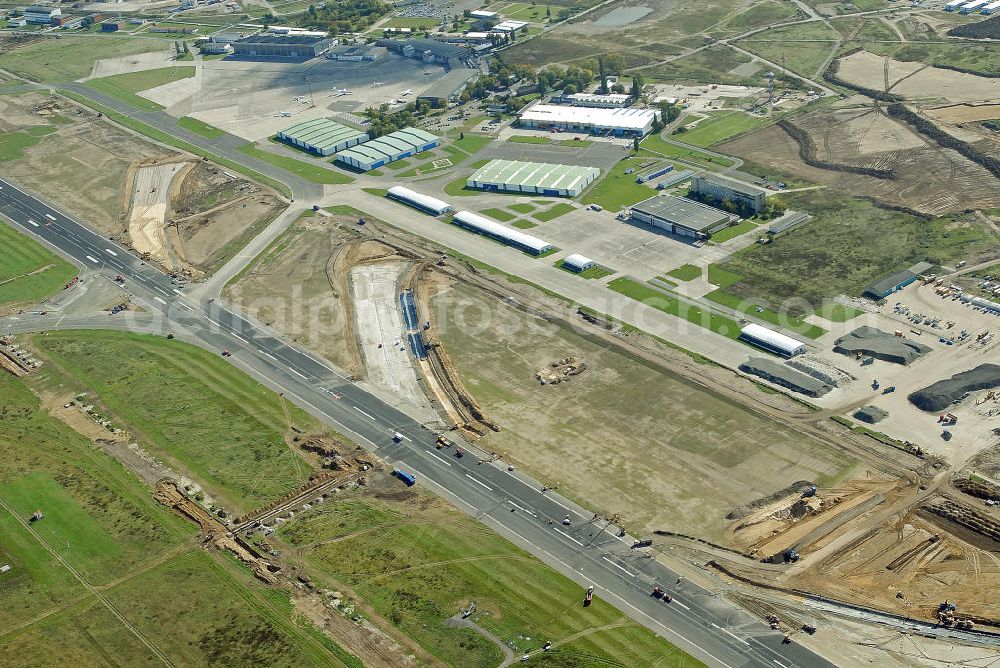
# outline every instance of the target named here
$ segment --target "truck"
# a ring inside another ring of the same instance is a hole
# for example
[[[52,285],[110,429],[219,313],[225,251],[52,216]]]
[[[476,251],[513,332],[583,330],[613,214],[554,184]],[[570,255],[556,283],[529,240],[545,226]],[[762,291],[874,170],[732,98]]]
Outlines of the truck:
[[[454,442],[449,439],[442,434],[439,434],[436,443],[436,448],[439,449],[451,447],[454,445]]]
[[[397,443],[401,442],[403,439],[403,435],[399,432],[397,431],[393,433],[392,441]]]
[[[589,607],[593,601],[594,587],[592,584],[586,591],[583,603],[584,607]]]
[[[408,472],[397,468],[392,470],[392,475],[396,477],[402,481],[408,486],[412,486],[416,483],[416,479],[413,474]]]

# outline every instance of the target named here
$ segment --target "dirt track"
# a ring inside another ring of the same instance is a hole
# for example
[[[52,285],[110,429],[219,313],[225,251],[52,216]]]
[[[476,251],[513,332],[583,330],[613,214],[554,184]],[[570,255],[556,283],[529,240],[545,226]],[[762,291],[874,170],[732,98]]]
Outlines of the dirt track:
[[[168,254],[164,228],[170,200],[171,184],[181,166],[177,162],[138,168],[133,181],[132,204],[128,221],[128,231],[134,250],[140,255],[169,269],[173,269],[173,263]]]

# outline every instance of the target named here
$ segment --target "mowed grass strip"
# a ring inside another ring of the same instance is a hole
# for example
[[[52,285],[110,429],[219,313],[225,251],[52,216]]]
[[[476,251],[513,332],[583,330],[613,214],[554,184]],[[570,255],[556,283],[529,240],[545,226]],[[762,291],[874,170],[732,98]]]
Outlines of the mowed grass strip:
[[[145,111],[159,111],[165,109],[162,105],[135,94],[178,80],[194,77],[197,69],[193,66],[175,66],[122,74],[89,80],[86,85],[98,91],[122,101],[138,109]]]
[[[768,307],[741,298],[719,289],[708,293],[703,296],[709,300],[728,307],[749,316],[795,332],[812,339],[816,339],[826,333],[826,330],[820,327],[806,322],[801,318],[793,316],[785,312],[776,311]]]
[[[501,208],[489,208],[480,211],[480,213],[503,222],[508,222],[516,218],[515,215]]]
[[[702,269],[696,265],[688,264],[684,264],[667,272],[668,275],[682,281],[690,281],[702,277]]]
[[[688,304],[645,285],[626,277],[621,277],[608,282],[608,287],[617,292],[666,313],[729,338],[738,338],[740,331],[740,326],[735,320]]]
[[[699,122],[695,128],[679,135],[677,138],[685,143],[703,147],[709,147],[740,134],[768,125],[771,121],[765,118],[755,117],[739,111],[728,111],[719,113]]]
[[[305,161],[275,153],[259,148],[253,143],[241,146],[238,150],[243,153],[295,174],[312,183],[333,185],[350,183],[355,180],[348,175],[309,163]]]
[[[757,227],[754,223],[748,220],[744,220],[735,225],[732,225],[712,234],[710,238],[712,242],[719,243],[723,243],[752,230]]]
[[[29,237],[0,222],[0,309],[14,305],[22,305],[36,302],[59,291],[76,275],[77,269]]]
[[[109,412],[123,420],[147,448],[187,474],[235,515],[275,500],[304,482],[311,470],[283,440],[287,429],[280,398],[219,357],[193,346],[148,335],[89,331],[54,332],[37,340],[40,350],[97,394]],[[305,431],[321,429],[313,419],[290,405],[292,424]]]
[[[533,214],[531,217],[541,222],[547,222],[575,210],[573,205],[566,203],[557,203],[551,207]]]
[[[656,158],[625,158],[617,163],[584,197],[581,201],[585,204],[597,204],[610,211],[617,211],[625,207],[654,196],[657,192],[650,187],[636,182],[636,178],[638,173],[663,163]],[[631,169],[633,173],[626,173]]]
[[[201,120],[188,116],[184,116],[177,120],[177,125],[209,139],[215,139],[225,135],[224,131]]]

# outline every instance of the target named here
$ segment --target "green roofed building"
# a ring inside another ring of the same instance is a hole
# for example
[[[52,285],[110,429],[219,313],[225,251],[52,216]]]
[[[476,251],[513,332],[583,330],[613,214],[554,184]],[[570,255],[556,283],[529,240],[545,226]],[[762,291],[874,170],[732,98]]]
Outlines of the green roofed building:
[[[412,156],[435,147],[439,144],[439,138],[432,134],[416,128],[408,127],[337,153],[335,160],[362,171],[369,171],[398,160]]]
[[[600,170],[594,167],[515,161],[496,159],[491,161],[474,173],[467,181],[466,187],[489,191],[501,191],[552,196],[574,197],[578,195],[591,183],[599,177]]]
[[[364,133],[339,123],[329,118],[318,118],[297,123],[284,129],[277,133],[278,139],[314,154],[325,156],[338,152],[367,141],[370,137]]]

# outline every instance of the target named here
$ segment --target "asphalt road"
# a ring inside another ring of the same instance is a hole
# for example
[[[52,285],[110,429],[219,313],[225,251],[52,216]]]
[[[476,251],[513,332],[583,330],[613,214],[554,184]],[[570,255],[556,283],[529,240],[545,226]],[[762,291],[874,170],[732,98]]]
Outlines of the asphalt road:
[[[213,351],[231,350],[231,362],[305,410],[363,444],[392,465],[415,474],[419,485],[427,486],[581,585],[581,603],[584,587],[593,583],[596,594],[645,626],[712,666],[833,666],[798,643],[781,645],[782,636],[737,607],[687,581],[677,584],[677,575],[641,550],[633,550],[631,536],[618,537],[616,529],[552,491],[543,492],[540,483],[496,463],[478,463],[483,453],[465,443],[460,446],[468,453],[459,458],[452,449],[435,449],[436,435],[414,419],[357,386],[329,364],[279,338],[263,326],[232,312],[216,301],[191,299],[170,277],[142,262],[128,251],[5,181],[0,179],[0,212],[21,230],[40,239],[77,264],[105,276],[86,280],[110,280],[121,274],[134,301],[144,307],[145,313],[70,317],[59,314],[21,314],[0,321],[2,334],[84,327],[113,328],[156,334],[173,333],[177,338]],[[668,605],[648,595],[655,583],[674,595]],[[392,434],[398,431],[404,439],[393,443]]]

